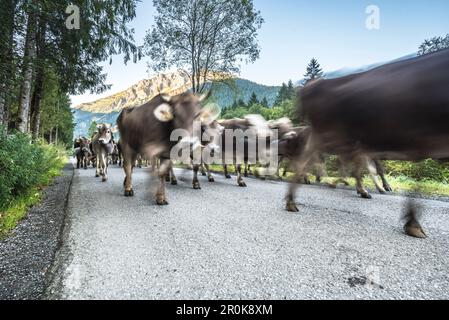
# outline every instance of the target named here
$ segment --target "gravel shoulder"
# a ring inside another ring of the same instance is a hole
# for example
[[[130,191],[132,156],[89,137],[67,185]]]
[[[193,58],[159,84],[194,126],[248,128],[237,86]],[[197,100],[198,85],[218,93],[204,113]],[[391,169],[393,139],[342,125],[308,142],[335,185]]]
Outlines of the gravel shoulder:
[[[61,176],[57,177],[53,183],[44,190],[42,202],[29,210],[26,218],[15,228],[10,236],[0,242],[0,300],[32,300],[41,299],[49,280],[50,271],[57,251],[61,244],[61,232],[64,225],[67,201],[71,186],[74,171],[73,166],[70,162],[64,168]]]

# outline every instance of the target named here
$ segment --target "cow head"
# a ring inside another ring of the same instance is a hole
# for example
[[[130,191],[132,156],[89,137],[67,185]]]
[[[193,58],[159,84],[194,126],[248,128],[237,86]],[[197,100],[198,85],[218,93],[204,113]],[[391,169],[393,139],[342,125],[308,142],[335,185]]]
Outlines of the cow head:
[[[194,148],[201,146],[199,137],[194,136],[193,128],[195,121],[202,126],[208,126],[219,116],[219,110],[217,114],[216,108],[207,107],[203,108],[202,105],[209,95],[203,95],[199,96],[191,93],[185,93],[180,95],[171,97],[163,95],[160,96],[161,101],[160,105],[155,108],[154,113],[155,118],[161,122],[170,123],[173,130],[178,129],[182,129],[188,132],[189,136],[182,139],[180,143],[189,144]]]
[[[113,133],[117,130],[114,128],[109,124],[100,124],[98,125],[97,126],[97,139],[100,144],[105,145],[109,144],[112,142],[113,138]]]

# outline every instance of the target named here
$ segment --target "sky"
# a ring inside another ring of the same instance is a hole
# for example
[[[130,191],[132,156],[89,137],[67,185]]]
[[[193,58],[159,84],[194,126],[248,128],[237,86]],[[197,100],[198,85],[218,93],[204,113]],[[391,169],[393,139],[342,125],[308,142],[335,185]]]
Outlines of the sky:
[[[373,63],[392,60],[416,52],[423,40],[436,36],[442,36],[449,33],[449,1],[445,0],[288,0],[253,0],[255,8],[260,11],[265,21],[259,32],[258,39],[261,50],[260,57],[255,63],[241,66],[240,77],[265,85],[278,85],[291,79],[296,81],[301,79],[308,63],[313,56],[317,59],[325,72],[351,67],[358,67]],[[73,105],[93,101],[128,88],[137,82],[148,77],[153,73],[147,69],[148,58],[144,58],[136,64],[130,62],[125,65],[121,56],[115,56],[112,65],[104,62],[104,72],[108,74],[107,83],[112,85],[112,89],[100,95],[85,94],[71,97]],[[156,12],[150,0],[143,0],[138,4],[137,17],[130,25],[135,29],[135,39],[137,44],[142,44],[146,31],[152,26]],[[379,29],[370,30],[366,26],[366,21],[371,14],[366,12],[369,5],[375,5],[379,10]]]

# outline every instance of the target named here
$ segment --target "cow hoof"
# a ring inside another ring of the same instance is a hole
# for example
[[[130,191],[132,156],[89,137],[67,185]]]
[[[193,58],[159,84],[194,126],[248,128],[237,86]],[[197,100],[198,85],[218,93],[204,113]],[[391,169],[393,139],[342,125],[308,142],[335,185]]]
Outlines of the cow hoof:
[[[296,205],[295,202],[291,201],[288,201],[287,203],[286,210],[290,212],[299,212],[299,210]]]
[[[206,176],[206,173],[205,172],[201,172],[202,177],[203,176]]]
[[[97,179],[100,175],[99,174],[95,174],[95,176]]]
[[[424,239],[428,237],[420,225],[419,224],[417,225],[405,225],[404,228],[404,232],[408,235],[414,237]]]
[[[244,181],[240,181],[239,183],[238,181],[238,185],[241,187],[247,187],[246,183]]]
[[[215,182],[214,178],[213,177],[209,177],[208,180],[210,182]]]
[[[228,174],[226,175],[225,176],[226,179],[231,179],[231,175]]]
[[[194,182],[193,185],[193,189],[197,190],[201,189],[199,182]]]
[[[178,185],[177,180],[171,180],[171,185],[177,185],[177,183]]]
[[[104,177],[102,178],[102,182],[107,182],[108,179]]]
[[[388,192],[393,192],[393,189],[388,185],[386,186],[384,186],[385,191]]]
[[[134,196],[134,192],[132,188],[131,190],[125,190],[125,194],[124,192],[125,197],[132,197]]]
[[[163,198],[157,198],[156,201],[157,205],[167,205],[169,204],[167,200]]]
[[[362,192],[361,195],[362,198],[365,199],[372,199],[372,196],[367,192]]]

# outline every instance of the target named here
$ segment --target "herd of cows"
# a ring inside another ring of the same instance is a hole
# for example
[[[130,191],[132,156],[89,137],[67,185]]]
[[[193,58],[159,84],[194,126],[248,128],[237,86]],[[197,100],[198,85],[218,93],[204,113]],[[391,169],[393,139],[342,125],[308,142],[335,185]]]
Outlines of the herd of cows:
[[[86,168],[90,163],[96,167],[96,176],[101,176],[103,181],[107,180],[108,163],[122,165],[125,173],[124,196],[133,196],[132,177],[133,168],[143,159],[149,159],[152,164],[152,171],[159,179],[155,202],[159,205],[168,205],[165,188],[166,180],[176,184],[170,151],[176,144],[186,144],[193,150],[197,148],[206,148],[223,156],[231,153],[236,170],[238,185],[244,187],[242,167],[247,174],[248,164],[247,147],[241,157],[236,156],[235,140],[227,144],[223,132],[227,130],[252,130],[257,134],[276,130],[276,140],[277,158],[288,161],[290,168],[297,175],[289,185],[286,200],[287,211],[298,212],[295,195],[299,180],[304,178],[314,165],[323,163],[324,155],[338,155],[342,169],[352,163],[357,192],[364,198],[372,198],[362,184],[362,174],[367,168],[379,192],[392,191],[383,173],[382,160],[395,160],[416,161],[429,158],[441,160],[449,160],[449,49],[431,54],[385,65],[369,71],[340,78],[313,81],[298,90],[297,116],[306,121],[307,126],[294,127],[289,119],[280,119],[276,121],[265,121],[258,116],[248,116],[243,119],[217,120],[219,114],[203,105],[208,96],[198,96],[188,92],[174,97],[159,95],[140,107],[124,109],[118,117],[116,127],[106,124],[100,124],[91,140],[81,137],[75,140],[77,166]],[[404,218],[404,232],[411,236],[422,238],[427,237],[417,218],[417,210],[410,198]],[[200,189],[197,171],[206,169],[209,181],[214,182],[208,164],[201,161],[193,164],[193,189]],[[194,122],[201,122],[201,131],[212,130],[216,135],[204,142],[193,135]],[[179,141],[171,141],[171,133],[177,129],[182,129],[191,134]],[[116,143],[113,135],[117,128],[120,133],[120,140]],[[223,165],[225,177],[230,178],[226,165]],[[380,175],[381,183],[375,176]]]

